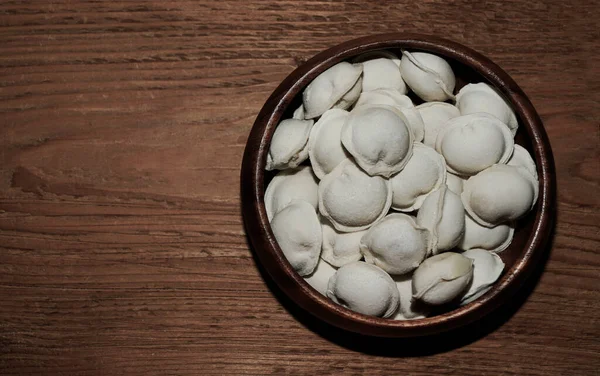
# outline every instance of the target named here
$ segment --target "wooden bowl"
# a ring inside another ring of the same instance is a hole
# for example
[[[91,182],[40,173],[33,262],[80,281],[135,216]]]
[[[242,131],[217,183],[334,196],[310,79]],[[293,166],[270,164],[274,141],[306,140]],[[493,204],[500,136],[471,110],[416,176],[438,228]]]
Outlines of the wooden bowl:
[[[529,99],[508,74],[490,60],[477,52],[460,44],[436,37],[399,33],[392,33],[365,37],[342,43],[316,55],[285,78],[268,99],[257,117],[246,145],[241,172],[242,206],[246,230],[258,259],[275,282],[291,300],[315,316],[333,325],[350,331],[368,335],[388,337],[404,337],[426,335],[457,328],[480,318],[510,299],[521,286],[537,263],[541,261],[553,225],[555,188],[554,165],[549,142],[541,121]],[[533,210],[518,222],[511,246],[500,255],[506,265],[504,273],[491,290],[475,301],[462,307],[454,307],[450,310],[425,319],[402,321],[372,317],[354,312],[336,304],[313,289],[292,268],[285,258],[272,233],[265,209],[264,200],[265,188],[273,174],[265,172],[266,158],[271,138],[278,123],[283,119],[291,117],[293,110],[300,105],[303,90],[316,76],[335,64],[366,52],[384,49],[400,54],[401,49],[429,52],[444,57],[451,65],[457,77],[456,91],[469,82],[486,82],[497,88],[510,102],[517,115],[520,127],[515,140],[529,151],[536,161],[539,177],[539,198]]]

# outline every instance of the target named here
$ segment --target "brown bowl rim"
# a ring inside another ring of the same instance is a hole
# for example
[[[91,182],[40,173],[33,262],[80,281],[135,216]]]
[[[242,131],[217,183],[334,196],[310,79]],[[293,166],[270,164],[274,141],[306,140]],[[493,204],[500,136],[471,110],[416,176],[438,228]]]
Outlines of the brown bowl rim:
[[[332,47],[316,55],[290,73],[274,91],[259,112],[248,139],[244,154],[241,172],[242,209],[246,231],[256,254],[270,276],[289,298],[308,312],[332,325],[357,333],[386,337],[407,337],[434,334],[462,326],[477,320],[493,310],[513,296],[542,258],[553,223],[555,187],[554,164],[550,144],[540,118],[530,100],[512,78],[491,60],[472,49],[458,43],[434,36],[406,33],[387,33],[357,38]],[[421,50],[447,57],[472,68],[497,88],[508,98],[521,121],[520,126],[526,130],[531,140],[535,160],[538,167],[540,189],[533,228],[521,254],[490,291],[471,303],[440,315],[423,319],[400,321],[372,317],[357,313],[336,304],[316,291],[295,272],[285,258],[272,233],[264,205],[264,167],[271,137],[285,110],[306,85],[324,70],[341,61],[368,51],[392,48]]]

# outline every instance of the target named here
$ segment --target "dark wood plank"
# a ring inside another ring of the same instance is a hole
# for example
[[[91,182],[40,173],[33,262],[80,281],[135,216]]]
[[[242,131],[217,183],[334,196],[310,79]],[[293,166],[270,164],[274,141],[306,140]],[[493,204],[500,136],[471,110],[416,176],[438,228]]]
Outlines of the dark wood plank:
[[[599,6],[591,1],[371,2],[357,1],[135,1],[89,2],[16,0],[0,2],[0,338],[0,374],[147,375],[337,374],[594,375],[600,368],[600,280],[600,101]],[[530,97],[543,119],[554,149],[558,184],[558,219],[552,253],[538,285],[520,309],[508,321],[484,337],[445,352],[401,359],[364,353],[335,339],[325,338],[280,304],[262,279],[249,251],[240,215],[239,174],[242,153],[251,124],[268,95],[293,68],[321,50],[353,37],[388,31],[422,32],[448,37],[488,55],[512,75]]]

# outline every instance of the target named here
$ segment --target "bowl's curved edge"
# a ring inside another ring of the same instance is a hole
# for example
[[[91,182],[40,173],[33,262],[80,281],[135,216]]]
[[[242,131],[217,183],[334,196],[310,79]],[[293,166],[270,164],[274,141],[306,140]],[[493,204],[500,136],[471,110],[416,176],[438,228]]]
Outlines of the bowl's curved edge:
[[[391,33],[364,37],[342,43],[318,54],[288,75],[269,97],[258,115],[250,133],[244,153],[241,172],[241,187],[242,209],[246,231],[258,257],[271,277],[294,302],[307,311],[333,325],[351,331],[363,334],[388,337],[407,337],[439,333],[473,322],[493,310],[514,294],[526,280],[542,258],[554,220],[556,189],[554,162],[549,141],[541,121],[530,100],[510,76],[488,58],[465,46],[441,38],[417,34]],[[525,246],[526,250],[494,288],[475,302],[444,314],[423,320],[395,321],[371,317],[356,313],[337,305],[320,294],[295,273],[283,255],[273,236],[264,208],[264,166],[272,132],[289,104],[299,91],[320,73],[334,64],[356,54],[377,49],[400,48],[425,50],[451,58],[475,69],[500,90],[511,100],[533,142],[533,149],[540,179],[540,193],[536,210],[535,226]],[[270,248],[277,252],[263,251]]]

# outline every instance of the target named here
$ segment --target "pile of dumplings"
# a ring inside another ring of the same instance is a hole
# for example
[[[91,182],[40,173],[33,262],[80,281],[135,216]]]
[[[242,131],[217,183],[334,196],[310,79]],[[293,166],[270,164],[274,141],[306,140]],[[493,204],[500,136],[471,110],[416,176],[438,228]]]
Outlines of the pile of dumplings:
[[[505,265],[498,255],[511,244],[516,221],[533,208],[537,199],[539,183],[534,161],[525,149],[513,142],[519,124],[514,112],[500,94],[486,83],[469,83],[455,94],[456,79],[451,67],[443,58],[430,53],[402,51],[401,58],[388,51],[375,51],[334,65],[315,78],[304,90],[302,104],[290,118],[280,122],[273,134],[267,158],[266,170],[279,170],[267,186],[264,203],[274,236],[289,263],[312,287],[338,304],[361,314],[400,320],[428,317],[435,306],[467,304],[487,292],[502,274]],[[425,102],[416,106],[407,94],[410,90]]]

